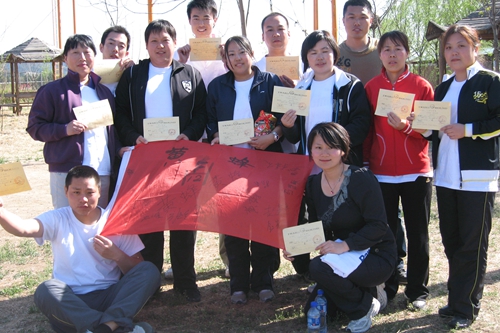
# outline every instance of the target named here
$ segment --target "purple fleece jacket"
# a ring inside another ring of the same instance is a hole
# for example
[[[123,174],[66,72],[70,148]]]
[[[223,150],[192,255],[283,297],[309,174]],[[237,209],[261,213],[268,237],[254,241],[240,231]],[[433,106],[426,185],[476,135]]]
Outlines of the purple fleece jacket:
[[[69,70],[67,75],[61,79],[48,83],[39,89],[33,102],[29,116],[27,131],[33,139],[44,142],[44,158],[49,167],[49,172],[68,172],[72,167],[83,164],[83,154],[84,134],[68,136],[66,132],[66,124],[76,119],[73,108],[82,105],[79,74]],[[100,100],[108,99],[113,113],[115,112],[114,96],[107,87],[99,83],[100,77],[91,71],[90,76],[94,83],[97,95]],[[107,126],[108,140],[108,148],[112,164],[121,147],[114,126]]]

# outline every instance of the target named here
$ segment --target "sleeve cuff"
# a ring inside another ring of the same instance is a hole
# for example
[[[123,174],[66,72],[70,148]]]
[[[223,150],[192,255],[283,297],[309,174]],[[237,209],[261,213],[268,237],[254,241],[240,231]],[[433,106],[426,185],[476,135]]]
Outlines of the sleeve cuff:
[[[465,125],[465,137],[472,137],[473,133],[473,125],[472,123],[468,123],[466,124]]]

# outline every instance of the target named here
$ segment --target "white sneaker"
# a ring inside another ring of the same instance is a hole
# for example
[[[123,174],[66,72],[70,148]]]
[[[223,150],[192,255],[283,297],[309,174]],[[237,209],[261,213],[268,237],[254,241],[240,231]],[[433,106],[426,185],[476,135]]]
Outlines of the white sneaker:
[[[230,272],[228,267],[226,267],[225,272],[225,276],[226,278],[230,278]]]
[[[145,322],[139,322],[135,324],[133,331],[130,331],[130,333],[153,333],[154,331],[152,327],[152,326]]]
[[[383,283],[381,284],[376,286],[377,290],[377,299],[380,303],[380,311],[381,311],[386,308],[388,301],[387,294],[384,288],[385,288],[385,283]]]
[[[173,271],[172,268],[170,268],[166,271],[165,271],[164,275],[166,279],[174,279]]]
[[[365,316],[359,319],[350,321],[346,329],[353,333],[363,333],[369,330],[372,324],[372,318],[376,316],[380,309],[380,303],[377,299],[373,298],[371,306],[369,310]]]

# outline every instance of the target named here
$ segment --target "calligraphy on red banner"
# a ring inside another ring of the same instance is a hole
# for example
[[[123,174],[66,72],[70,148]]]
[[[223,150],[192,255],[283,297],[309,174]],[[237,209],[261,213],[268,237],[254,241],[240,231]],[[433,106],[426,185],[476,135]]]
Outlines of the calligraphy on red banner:
[[[110,205],[111,211],[102,235],[123,234],[141,234],[165,230],[200,230],[220,233],[253,240],[276,247],[283,247],[282,229],[296,224],[306,181],[312,167],[312,163],[307,156],[295,155],[267,152],[220,145],[211,145],[188,141],[160,141],[134,147],[128,160],[123,162],[120,172],[123,176]]]

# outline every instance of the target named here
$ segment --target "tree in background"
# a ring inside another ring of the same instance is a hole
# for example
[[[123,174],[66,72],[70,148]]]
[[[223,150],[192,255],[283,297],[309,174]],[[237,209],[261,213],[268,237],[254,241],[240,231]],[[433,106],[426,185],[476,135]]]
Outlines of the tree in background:
[[[433,78],[428,78],[429,74],[424,73],[427,68],[429,63],[438,63],[439,55],[439,43],[437,40],[429,42],[424,38],[429,20],[445,26],[451,25],[481,7],[481,0],[446,0],[442,1],[428,0],[402,0],[395,3],[386,14],[384,19],[381,23],[381,31],[384,32],[394,30],[399,30],[407,34],[410,42],[410,60],[417,64],[411,69],[416,73],[425,77],[432,82],[437,82],[438,74],[437,70],[432,74]]]

